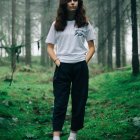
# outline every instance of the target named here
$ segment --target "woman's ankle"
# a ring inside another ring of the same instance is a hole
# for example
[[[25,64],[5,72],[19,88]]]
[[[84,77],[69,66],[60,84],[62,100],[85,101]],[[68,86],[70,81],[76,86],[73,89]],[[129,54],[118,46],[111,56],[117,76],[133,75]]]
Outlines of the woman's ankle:
[[[53,136],[59,136],[60,138],[60,133],[62,132],[58,131],[54,131],[53,134]]]

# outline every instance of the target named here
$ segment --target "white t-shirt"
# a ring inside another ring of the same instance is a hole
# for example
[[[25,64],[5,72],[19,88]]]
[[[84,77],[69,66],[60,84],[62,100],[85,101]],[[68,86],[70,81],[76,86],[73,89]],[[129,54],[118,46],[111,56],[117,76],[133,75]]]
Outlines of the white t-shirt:
[[[86,26],[79,28],[75,26],[75,20],[71,20],[73,21],[67,21],[67,25],[64,30],[65,31],[56,31],[54,26],[55,22],[53,22],[50,29],[46,39],[45,41],[46,43],[50,43],[55,45],[55,52],[57,57],[59,58],[60,62],[70,63],[74,63],[79,62],[85,60],[86,54],[88,50],[88,49],[85,44],[85,42],[91,40],[95,40],[95,36],[93,28],[90,23]]]

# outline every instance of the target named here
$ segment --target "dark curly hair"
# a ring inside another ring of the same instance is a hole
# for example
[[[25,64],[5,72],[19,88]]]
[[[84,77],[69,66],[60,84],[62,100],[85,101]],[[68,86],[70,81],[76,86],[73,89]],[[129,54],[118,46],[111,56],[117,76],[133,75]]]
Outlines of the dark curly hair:
[[[57,11],[57,15],[56,19],[55,26],[56,31],[64,31],[65,28],[67,24],[67,4],[68,0],[60,0],[59,5],[59,7]],[[76,11],[75,19],[75,23],[78,28],[88,25],[88,22],[86,16],[85,17],[86,12],[83,6],[83,0],[78,0],[78,7]]]

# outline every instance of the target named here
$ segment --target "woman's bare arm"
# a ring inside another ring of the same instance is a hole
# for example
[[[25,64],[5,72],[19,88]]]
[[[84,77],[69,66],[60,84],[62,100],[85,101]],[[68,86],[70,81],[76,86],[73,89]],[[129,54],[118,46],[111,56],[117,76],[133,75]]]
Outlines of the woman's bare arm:
[[[86,56],[86,62],[88,63],[92,57],[95,52],[95,47],[94,42],[95,41],[92,40],[88,41],[88,44],[89,50]]]
[[[54,51],[54,44],[48,43],[47,45],[49,46],[47,46],[47,51],[50,57],[53,61],[55,61],[55,63],[58,66],[60,65],[60,60],[57,57]],[[55,60],[56,60],[56,61]]]

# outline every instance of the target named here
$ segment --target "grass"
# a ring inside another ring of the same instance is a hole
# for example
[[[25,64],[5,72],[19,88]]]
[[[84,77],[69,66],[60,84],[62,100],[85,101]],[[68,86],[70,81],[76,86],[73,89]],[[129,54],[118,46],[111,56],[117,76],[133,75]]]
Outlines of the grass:
[[[139,140],[140,138],[140,121],[135,122],[134,119],[140,119],[140,76],[134,77],[131,74],[131,68],[121,71],[107,72],[103,74],[104,70],[99,71],[92,68],[96,66],[90,67],[89,94],[89,95],[86,107],[85,120],[85,127],[79,131],[77,140]],[[34,66],[26,71],[25,67],[19,65],[17,70],[14,76],[14,80],[11,87],[9,84],[8,80],[10,73],[10,69],[4,66],[0,68],[0,140],[20,140],[24,139],[51,140],[52,131],[51,122],[53,106],[53,95],[52,80],[54,68],[49,69],[41,67]],[[67,140],[69,130],[70,126],[70,111],[71,107],[69,102],[67,114],[67,118],[64,125],[63,130],[62,140]],[[100,74],[96,76],[95,73]]]

